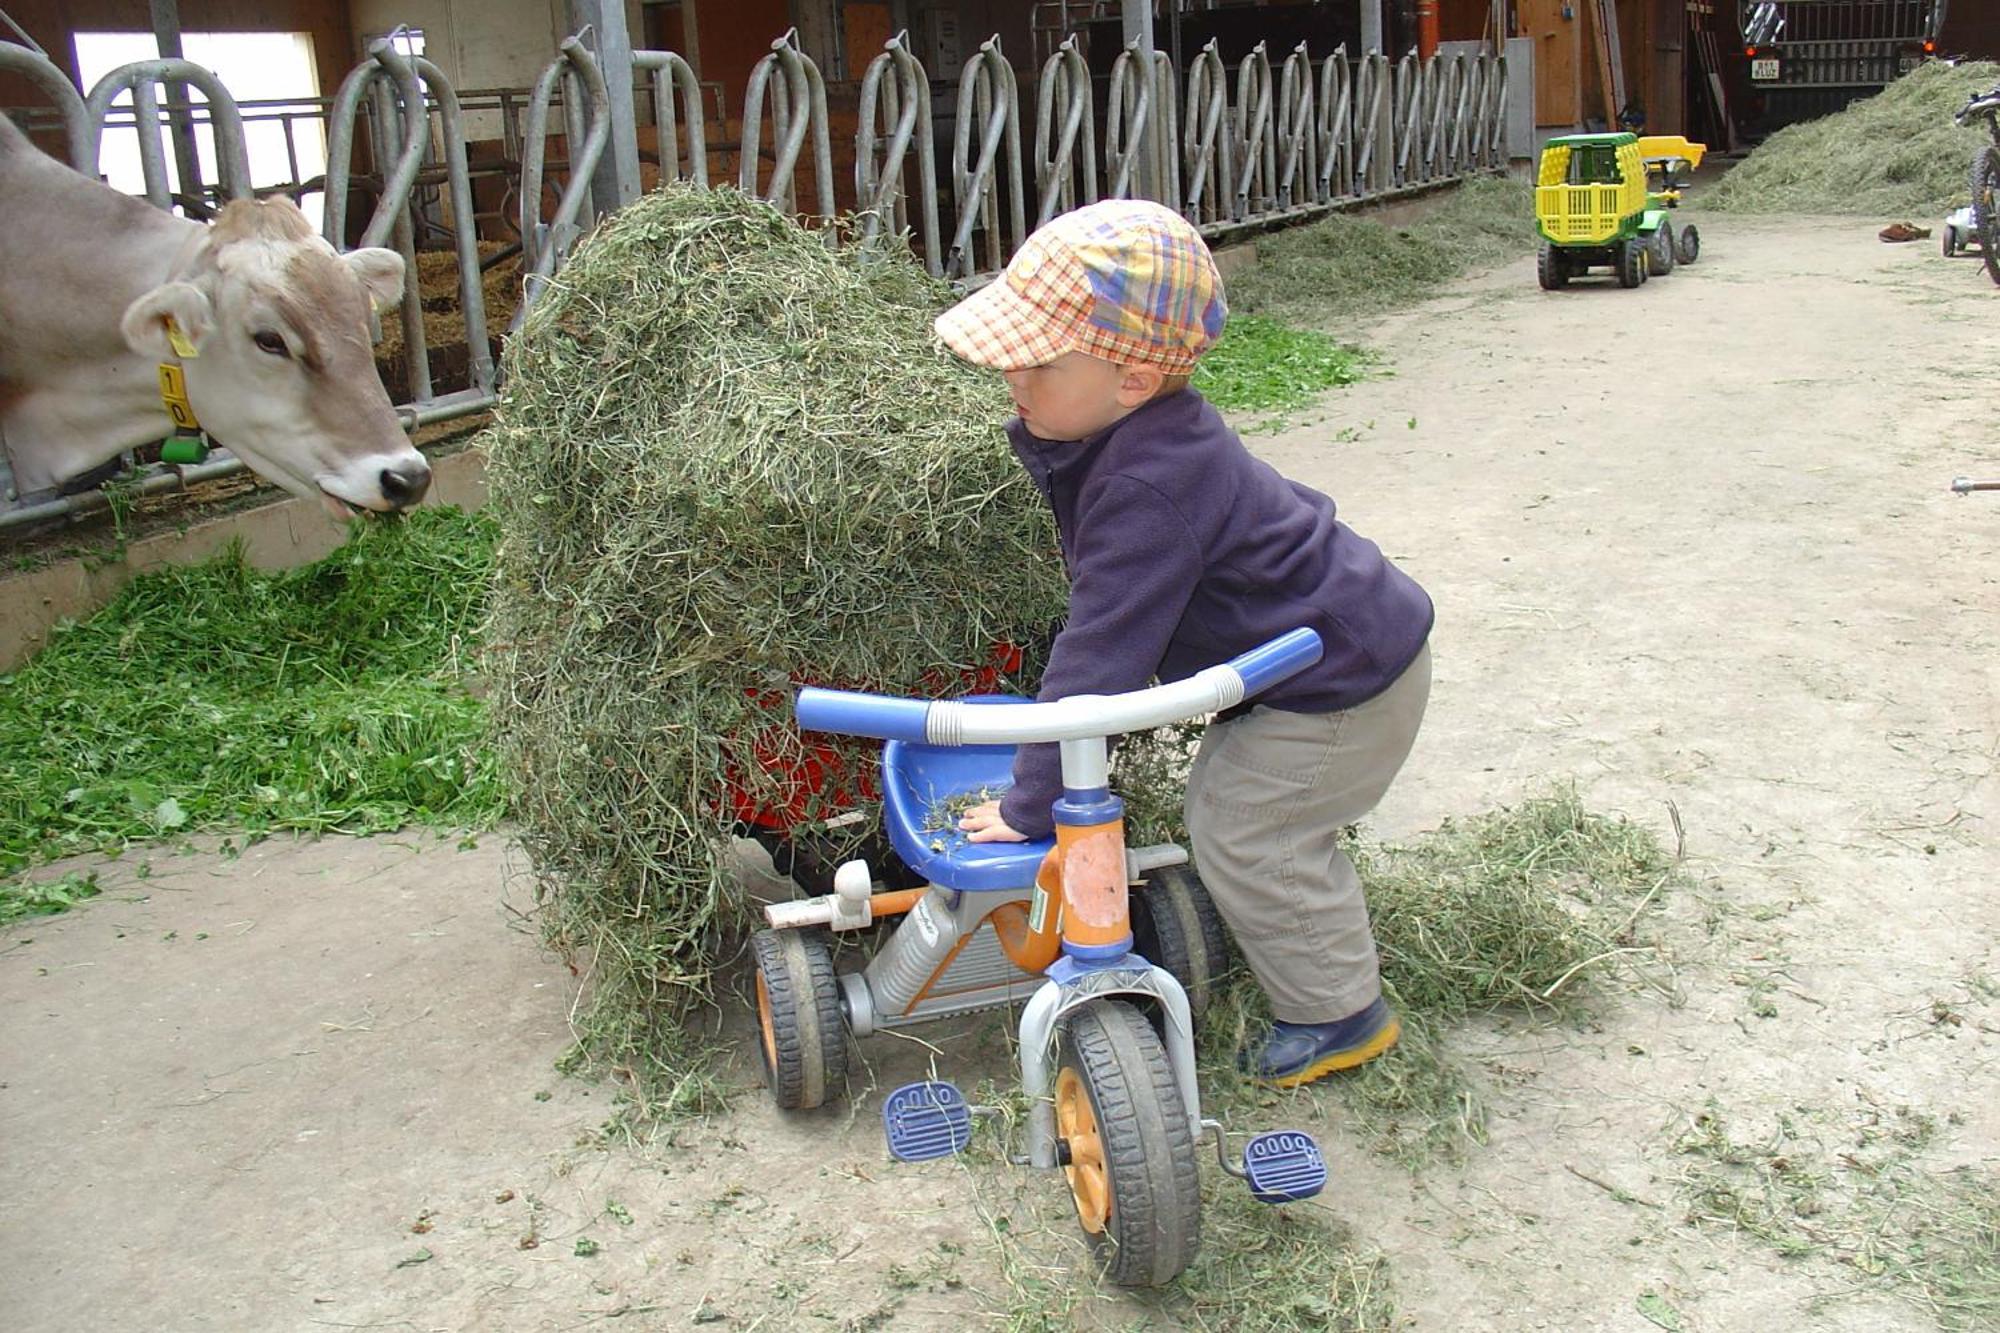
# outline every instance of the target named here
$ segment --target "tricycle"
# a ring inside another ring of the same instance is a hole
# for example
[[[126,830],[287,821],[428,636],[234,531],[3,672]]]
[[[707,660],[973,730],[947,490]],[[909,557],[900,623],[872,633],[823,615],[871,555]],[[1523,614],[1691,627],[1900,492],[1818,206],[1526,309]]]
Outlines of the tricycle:
[[[1296,1129],[1257,1133],[1232,1161],[1220,1123],[1203,1116],[1196,1079],[1195,1025],[1222,970],[1227,942],[1216,910],[1178,845],[1126,846],[1123,803],[1110,789],[1109,738],[1227,710],[1320,660],[1318,635],[1302,628],[1184,680],[1124,694],[1036,702],[997,696],[928,701],[805,687],[794,704],[800,729],[881,739],[883,822],[890,845],[921,886],[878,892],[875,871],[862,859],[838,867],[832,894],[767,906],[768,928],[753,935],[760,1055],[771,1091],[781,1108],[816,1108],[841,1094],[848,1038],[1018,1001],[1020,1083],[1029,1107],[1023,1140],[1008,1153],[1014,1164],[1063,1170],[1080,1223],[1114,1283],[1149,1286],[1172,1280],[1194,1259],[1200,1236],[1199,1153],[1211,1135],[1223,1169],[1246,1181],[1255,1199],[1274,1204],[1310,1198],[1326,1184],[1326,1164],[1314,1138]],[[972,843],[957,831],[956,812],[1008,784],[1016,745],[1059,742],[1063,791],[1054,806],[1055,837],[1036,841]],[[980,1113],[953,1083],[931,1078],[891,1091],[881,1109],[889,1151],[900,1161],[925,1161],[963,1151]],[[837,973],[830,936],[896,919],[866,936],[869,958],[858,970]]]

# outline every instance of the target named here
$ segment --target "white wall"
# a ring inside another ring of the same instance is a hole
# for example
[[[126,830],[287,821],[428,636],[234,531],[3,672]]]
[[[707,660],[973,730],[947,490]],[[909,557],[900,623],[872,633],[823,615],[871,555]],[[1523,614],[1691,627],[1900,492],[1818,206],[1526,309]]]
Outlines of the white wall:
[[[400,24],[424,30],[427,56],[461,93],[479,89],[531,87],[569,32],[566,0],[350,0],[350,22],[359,42],[388,32]],[[497,116],[470,116],[466,131],[470,138],[498,138],[500,133]],[[643,31],[637,0],[627,0],[627,22],[633,45],[641,45]]]

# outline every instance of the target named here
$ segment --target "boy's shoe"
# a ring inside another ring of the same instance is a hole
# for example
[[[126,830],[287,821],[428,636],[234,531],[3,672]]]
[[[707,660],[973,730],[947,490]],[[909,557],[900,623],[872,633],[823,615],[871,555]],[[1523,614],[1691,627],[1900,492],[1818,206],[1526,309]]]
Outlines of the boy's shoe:
[[[1400,1021],[1379,996],[1370,1006],[1342,1020],[1321,1024],[1274,1022],[1264,1042],[1239,1054],[1239,1066],[1253,1081],[1286,1088],[1299,1086],[1340,1070],[1356,1067],[1382,1054],[1394,1045],[1400,1036]]]

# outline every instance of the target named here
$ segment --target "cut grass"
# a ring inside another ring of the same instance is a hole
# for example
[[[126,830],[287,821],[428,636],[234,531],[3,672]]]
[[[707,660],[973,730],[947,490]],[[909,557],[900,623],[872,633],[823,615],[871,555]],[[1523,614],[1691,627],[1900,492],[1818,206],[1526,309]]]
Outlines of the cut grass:
[[[1928,61],[1875,96],[1854,103],[1843,112],[1780,129],[1697,200],[1703,209],[1758,214],[1854,214],[1890,220],[1934,221],[1970,198],[1969,174],[1973,153],[1988,140],[1982,127],[1959,127],[1952,118],[1970,94],[1990,89],[2000,77],[2000,65],[1980,61],[1955,66]]]
[[[1168,1327],[1210,1333],[1321,1333],[1375,1333],[1396,1327],[1396,1307],[1387,1258],[1378,1250],[1360,1243],[1330,1205],[1318,1202],[1274,1208],[1255,1202],[1241,1183],[1217,1172],[1204,1142],[1202,1245],[1193,1264],[1174,1281],[1154,1290],[1106,1287],[1096,1278],[1089,1248],[1058,1177],[1025,1179],[1004,1206],[980,1206],[998,1251],[1005,1306],[994,1311],[999,1327],[1011,1333],[1072,1333],[1080,1329],[1132,1330]]]
[[[0,880],[0,926],[33,917],[56,915],[100,893],[101,888],[96,872],[71,871],[52,879],[38,880],[12,879]]]
[[[1673,1147],[1688,1160],[1682,1180],[1688,1226],[1723,1227],[1755,1237],[1786,1258],[1828,1257],[1872,1282],[1881,1283],[1930,1310],[1948,1333],[1968,1333],[2000,1326],[2000,1183],[1988,1172],[1966,1167],[1942,1173],[1924,1170],[1920,1159],[1939,1133],[1935,1119],[1910,1107],[1858,1107],[1844,1114],[1827,1108],[1792,1107],[1759,1132],[1747,1133],[1712,1102],[1683,1128]]]
[[[1502,177],[1475,177],[1443,194],[1437,203],[1408,226],[1392,226],[1368,216],[1337,214],[1307,226],[1257,238],[1257,263],[1230,278],[1225,291],[1233,314],[1269,317],[1297,327],[1338,331],[1359,321],[1419,303],[1470,272],[1532,251],[1535,241],[1532,190],[1525,183]]]
[[[1350,1124],[1381,1153],[1414,1170],[1438,1159],[1451,1160],[1486,1138],[1483,1081],[1449,1051],[1450,1029],[1477,1014],[1516,1014],[1558,1022],[1586,1016],[1603,993],[1602,980],[1652,955],[1637,931],[1646,912],[1682,874],[1648,829],[1586,810],[1575,790],[1564,788],[1394,844],[1364,844],[1355,848],[1382,962],[1385,993],[1400,1015],[1404,1033],[1393,1051],[1355,1070],[1290,1093],[1247,1086],[1234,1071],[1235,1052],[1270,1021],[1264,997],[1248,975],[1238,975],[1210,1010],[1203,1039],[1206,1088],[1250,1114],[1328,1089],[1346,1105]]]
[[[252,570],[238,548],[202,565],[141,574],[92,619],[63,628],[40,654],[0,681],[0,877],[0,916],[61,908],[63,902],[12,878],[31,863],[225,826],[256,832],[284,829],[369,833],[419,823],[452,827],[487,826],[499,813],[498,789],[482,756],[483,708],[464,683],[490,581],[494,531],[487,519],[437,507],[417,511],[399,523],[361,523],[348,543],[322,561],[280,574]]]
[[[1255,414],[1285,413],[1306,405],[1327,389],[1353,384],[1364,378],[1371,357],[1361,349],[1343,344],[1321,332],[1291,328],[1265,316],[1243,315],[1229,318],[1222,339],[1201,359],[1192,385],[1221,410]]]

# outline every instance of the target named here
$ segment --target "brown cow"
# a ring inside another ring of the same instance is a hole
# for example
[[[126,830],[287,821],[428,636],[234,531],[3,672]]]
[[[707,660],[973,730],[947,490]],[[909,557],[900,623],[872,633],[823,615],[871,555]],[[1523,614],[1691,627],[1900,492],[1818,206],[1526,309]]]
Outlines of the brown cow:
[[[431,469],[406,436],[376,372],[370,340],[370,305],[391,306],[401,298],[405,274],[400,255],[377,247],[341,255],[315,233],[291,201],[231,202],[212,226],[174,216],[87,178],[45,155],[0,115],[0,436],[22,494],[46,490],[176,428],[169,394],[162,394],[162,366],[183,377],[186,404],[204,428],[260,476],[299,495],[319,498],[337,519],[365,510],[398,511],[419,503],[429,485]]]

